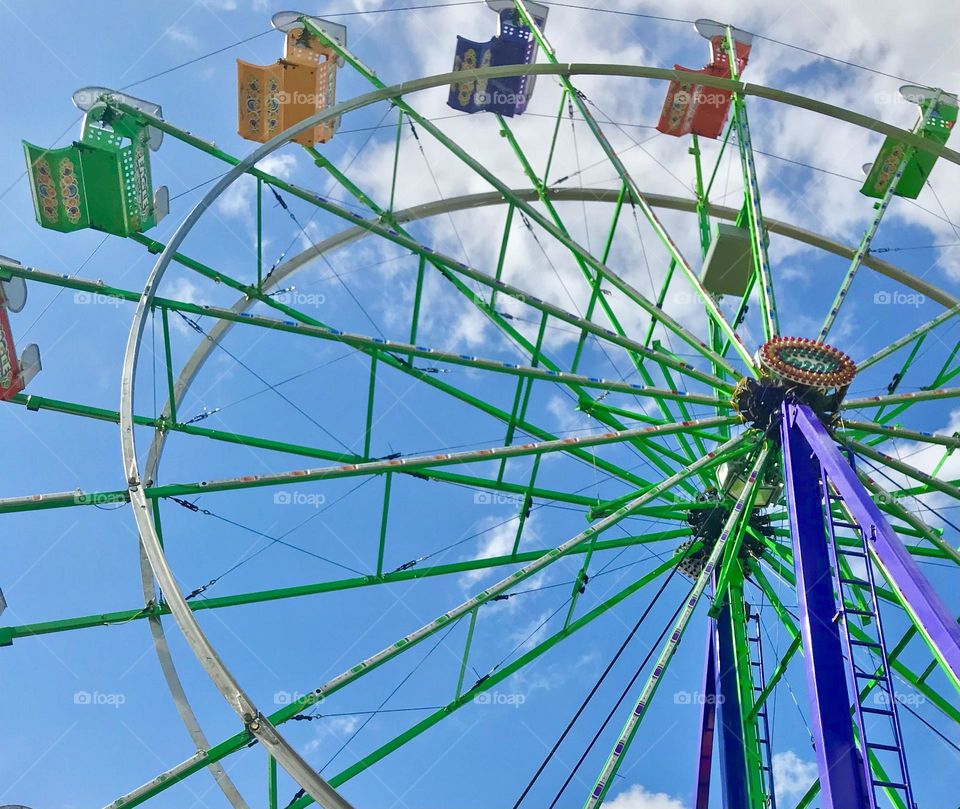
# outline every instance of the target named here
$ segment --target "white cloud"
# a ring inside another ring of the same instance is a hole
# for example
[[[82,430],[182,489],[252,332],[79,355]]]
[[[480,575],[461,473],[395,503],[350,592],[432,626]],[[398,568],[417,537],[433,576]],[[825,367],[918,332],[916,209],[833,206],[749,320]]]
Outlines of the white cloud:
[[[360,725],[360,718],[356,716],[346,716],[344,717],[335,717],[330,719],[328,729],[332,734],[345,735],[351,733]]]
[[[737,22],[765,35],[946,88],[960,86],[960,75],[947,59],[932,60],[917,50],[895,46],[912,33],[921,42],[931,35],[948,50],[949,27],[938,23],[930,35],[922,13],[909,21],[910,32],[890,31],[883,22],[896,6],[884,0],[869,15],[855,8],[839,11],[820,0],[786,16],[781,7],[755,1],[716,3],[710,14]],[[890,78],[825,62],[807,53],[759,39],[746,80],[771,85],[865,112],[909,128],[917,112],[913,105],[888,102],[898,84]],[[604,13],[554,9],[546,30],[561,59],[661,65],[704,63],[706,45],[689,27],[651,24],[639,41],[630,25],[611,25],[617,18]],[[853,182],[758,155],[766,214],[855,244],[874,209]],[[750,106],[756,148],[854,177],[880,146],[878,136],[797,108],[751,99]],[[455,33],[480,38],[494,27],[491,13],[479,5],[446,11],[358,17],[366,41],[377,39],[389,23],[392,38],[430,43],[379,61],[358,45],[358,51],[386,82],[449,70]],[[534,225],[539,245],[516,216],[503,278],[571,312],[586,305],[585,281],[566,250]],[[645,130],[607,125],[607,135],[643,189],[690,197],[691,172],[686,140],[655,136],[640,148],[631,143],[651,137]],[[437,198],[438,192],[424,165],[423,151],[444,197],[490,189],[471,171],[421,131],[419,143],[404,135],[397,187],[397,208]],[[503,224],[503,209],[489,208],[434,219],[416,234],[437,248],[492,273]],[[576,83],[610,119],[649,126],[655,123],[663,97],[663,83],[577,76]],[[441,129],[509,185],[530,186],[517,160],[488,115],[443,119]],[[566,120],[555,149],[551,179],[571,175],[564,185],[615,186],[614,173],[581,122],[575,147]],[[436,334],[465,346],[484,345],[490,355],[494,331],[479,314],[460,307],[456,294],[446,285],[433,293],[441,315],[427,314],[423,338]],[[508,123],[540,172],[552,131],[551,113],[560,99],[555,80],[541,76],[529,115]],[[394,142],[388,138],[370,145],[350,173],[360,186],[382,201],[390,196]],[[609,206],[562,204],[557,206],[573,238],[598,252],[609,222]],[[650,282],[636,235],[621,227],[608,264],[649,297]],[[934,241],[956,241],[947,224],[900,199],[887,216],[892,222],[922,225]],[[776,278],[797,289],[796,270],[810,249],[777,238],[771,253]],[[696,230],[689,215],[667,212],[660,214],[695,269],[699,263]],[[702,338],[703,310],[691,294],[671,297],[664,308]],[[737,150],[729,149],[729,199],[723,200],[728,164],[722,164],[712,200],[736,206],[741,187]],[[629,334],[645,332],[648,316],[618,292],[607,298]],[[412,104],[428,118],[450,116],[444,91],[435,89],[409,97]],[[940,161],[934,180],[947,211],[960,204],[960,185],[948,181],[957,168]],[[640,231],[648,251],[653,285],[658,288],[665,271],[664,252],[641,216]],[[497,307],[519,318],[511,323],[529,337],[530,331],[520,318],[536,318],[527,306],[502,297]],[[545,347],[555,351],[576,340],[576,331],[548,328]],[[830,294],[809,309],[810,322],[790,321],[808,331],[820,325]],[[751,305],[751,318],[740,328],[751,351],[761,338],[753,323],[758,306]],[[841,344],[856,336],[853,321],[844,315],[833,333]],[[692,18],[702,13],[701,3],[680,0],[672,11]],[[948,251],[930,276],[937,284],[952,270]],[[800,309],[781,291],[781,308],[789,318]],[[701,141],[708,167],[719,145]],[[938,212],[937,202],[926,191],[919,204]],[[817,279],[828,288],[840,281],[840,261],[836,278]],[[674,338],[667,343],[680,353],[685,348]],[[611,352],[627,372],[622,352]],[[690,292],[680,277],[673,288]]]
[[[960,455],[953,453],[944,460],[944,450],[941,446],[924,442],[907,441],[897,439],[878,448],[887,455],[901,460],[906,464],[931,476],[938,465],[942,464],[935,477],[943,481],[960,479]],[[917,505],[922,502],[932,509],[939,509],[953,504],[952,497],[936,490],[932,492],[901,500],[899,504],[909,510],[930,527],[940,529],[948,528],[941,515]],[[887,466],[882,466],[883,474],[870,472],[871,476],[880,487],[888,492],[901,488],[909,488],[917,485],[917,481]],[[960,408],[950,411],[943,426],[932,430],[936,434],[948,436],[960,431]]]
[[[540,691],[547,693],[571,688],[571,682],[576,689],[584,682],[594,682],[599,671],[599,654],[595,651],[589,651],[578,658],[572,663],[542,665],[530,671],[523,669],[516,673],[513,680],[517,685],[518,689],[530,696],[535,692]],[[518,599],[511,599],[509,603]]]
[[[487,318],[480,310],[473,306],[465,306],[455,321],[452,336],[452,345],[478,346],[485,343],[485,335],[489,322]]]
[[[249,220],[253,218],[255,200],[256,180],[247,174],[236,180],[218,199],[215,208],[222,216]],[[265,158],[258,163],[257,167],[279,179],[288,180],[293,176],[298,164],[296,156],[289,153],[276,153]]]
[[[282,153],[268,156],[259,162],[257,166],[267,173],[270,173],[282,179],[290,179],[297,165],[297,161],[295,155]]]
[[[197,36],[188,30],[176,26],[172,26],[166,30],[166,37],[173,42],[179,44],[187,46],[191,48],[197,48],[200,44]]]
[[[519,524],[519,517],[515,516],[505,521],[503,515],[489,516],[479,524],[478,531],[487,529],[476,552],[471,558],[478,559],[509,555],[512,551]],[[461,585],[466,588],[470,588],[481,580],[491,575],[491,570],[480,569],[465,572],[460,578]],[[535,518],[531,517],[525,521],[521,545],[527,544],[537,538],[534,523]]]
[[[554,613],[555,609],[546,609],[531,619],[524,625],[509,634],[510,643],[520,644],[516,651],[525,652],[542,642],[551,630],[549,620]]]
[[[178,275],[163,284],[162,296],[178,301],[190,303],[203,303],[203,298],[201,288],[187,277]],[[186,322],[179,316],[170,315],[169,323],[173,331],[183,335],[192,335],[196,334]]]
[[[547,404],[547,410],[555,419],[561,434],[583,432],[592,426],[591,421],[581,412],[576,410],[576,403],[568,398],[559,395],[551,398]]]
[[[346,716],[325,718],[320,721],[320,726],[316,730],[316,737],[307,742],[303,749],[304,753],[308,754],[320,749],[331,742],[334,737],[338,740],[354,732],[360,724],[360,717],[350,715]]]
[[[201,302],[200,289],[196,284],[187,277],[177,276],[170,281],[164,288],[164,296],[172,298],[176,300],[191,303],[197,303]]]
[[[683,803],[667,794],[661,792],[655,793],[647,791],[642,785],[635,784],[611,800],[604,802],[608,809],[688,809]]]
[[[206,7],[213,11],[234,11],[247,6],[254,11],[265,11],[269,6],[268,0],[250,0],[250,2],[245,4],[240,2],[240,0],[201,0]]]
[[[776,753],[773,758],[773,773],[778,800],[789,800],[803,795],[817,777],[817,765],[813,762],[805,761],[799,758],[794,751],[786,751],[781,753]]]

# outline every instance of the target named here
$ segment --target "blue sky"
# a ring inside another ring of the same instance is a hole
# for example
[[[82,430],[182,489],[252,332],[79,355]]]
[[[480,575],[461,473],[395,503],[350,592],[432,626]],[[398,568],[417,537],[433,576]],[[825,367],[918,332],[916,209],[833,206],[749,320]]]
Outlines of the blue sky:
[[[275,3],[211,0],[136,6],[104,1],[93,10],[50,3],[0,3],[8,114],[0,120],[0,253],[32,266],[140,290],[154,259],[140,246],[88,230],[66,235],[42,230],[33,219],[20,142],[60,146],[79,136],[79,115],[69,98],[82,85],[110,85],[162,104],[165,119],[241,156],[252,149],[236,135],[235,58],[267,65],[281,54],[282,38],[268,30]],[[0,650],[7,732],[0,741],[0,802],[40,807],[100,807],[194,752],[166,690],[144,621],[22,640]],[[509,807],[652,595],[648,587],[495,689],[488,704],[470,704],[344,787],[357,807]],[[168,557],[185,594],[217,578],[205,595],[223,595],[370,573],[375,566],[384,482],[379,478],[306,484],[284,505],[269,488],[204,496],[198,514],[166,500],[161,513]],[[201,614],[201,625],[258,704],[267,711],[325,681],[500,578],[494,574],[449,576]],[[241,326],[215,349],[179,413],[207,427],[360,452],[370,362],[344,347]],[[0,584],[9,604],[3,623],[18,624],[142,606],[137,539],[129,507],[102,506],[5,515],[0,553]],[[879,136],[759,100],[750,109],[759,162],[767,213],[852,245],[869,219],[871,202],[857,193],[858,168],[880,148]],[[821,4],[682,4],[628,6],[684,18],[722,14],[746,29],[920,82],[960,89],[960,69],[948,58],[953,15],[924,2],[896,34],[882,20]],[[430,640],[320,706],[323,719],[284,726],[293,745],[329,777],[453,697],[467,627],[463,621],[436,645]],[[114,409],[132,307],[32,284],[27,309],[12,319],[16,340],[40,344],[45,367],[28,392]],[[286,300],[342,330],[407,339],[417,261],[394,246],[366,239],[311,263],[291,281]],[[116,425],[2,407],[0,496],[124,488]],[[701,607],[611,795],[616,809],[683,809],[691,804],[698,705],[682,696],[701,690],[704,611]],[[397,476],[390,511],[385,571],[424,556],[434,565],[510,551],[518,505],[454,486]],[[456,33],[479,40],[491,34],[495,18],[482,6],[362,15],[382,4],[344,2],[321,13],[346,12],[351,49],[388,83],[449,69]],[[401,374],[380,372],[372,456],[497,446],[503,442],[502,424]],[[591,77],[577,81],[608,125],[607,132],[645,191],[688,197],[693,172],[684,141],[652,136],[663,94],[661,84]],[[689,26],[556,6],[546,26],[562,60],[700,66],[706,46]],[[896,200],[875,242],[891,262],[957,295],[956,166],[942,163],[918,203]],[[899,82],[764,40],[756,44],[747,77],[910,126],[915,108],[893,101]],[[465,682],[468,686],[560,627],[579,558],[562,560],[515,597],[482,610]],[[941,306],[864,269],[832,335],[838,346],[859,360],[942,311]],[[847,263],[774,236],[770,242],[784,333],[813,336]],[[253,187],[240,181],[215,205],[187,240],[183,252],[248,283],[256,273]],[[396,114],[383,104],[349,114],[324,153],[383,205],[388,203]],[[546,805],[687,589],[677,577],[527,802]],[[427,303],[419,343],[516,362],[519,354],[433,273],[426,281]],[[315,462],[177,435],[170,438],[159,481],[169,483],[292,469]],[[516,223],[505,278],[567,308],[588,299],[569,253]],[[421,132],[419,141],[404,131],[396,208],[489,189]],[[782,806],[791,806],[815,772],[806,721],[803,669],[796,661],[772,708]],[[495,265],[504,210],[491,207],[410,225],[414,236],[487,272]],[[168,137],[153,158],[154,181],[171,189],[171,215],[148,235],[163,242],[225,166]],[[523,174],[490,118],[454,116],[438,88],[412,102],[507,182],[524,187]],[[343,229],[343,222],[289,198],[298,225],[268,197],[264,206],[264,261],[268,267]],[[959,788],[956,753],[910,716],[905,722],[921,807],[946,807]],[[186,691],[212,744],[237,732],[237,723],[170,622],[166,630]],[[664,543],[605,553],[577,610],[580,615],[658,564],[675,545]],[[645,293],[663,277],[668,259],[647,225],[637,222],[618,234],[609,262]],[[584,125],[565,123],[551,177],[596,188],[616,187]],[[539,485],[609,499],[630,491],[585,464],[566,458],[543,462]],[[552,548],[584,528],[584,510],[537,501],[520,549]],[[601,428],[558,389],[534,387],[528,419],[559,435]],[[511,123],[540,168],[560,91],[541,78],[529,114]],[[159,323],[147,323],[136,412],[153,413],[165,400]],[[302,151],[288,146],[265,166],[275,174],[354,205]],[[160,295],[213,304],[233,304],[234,294],[178,266],[165,277]],[[511,379],[454,369],[436,376],[509,411],[516,387]],[[265,755],[255,747],[228,759],[229,772],[252,806],[265,805]],[[929,339],[901,389],[917,390],[936,374],[958,337],[956,322]],[[560,206],[575,238],[598,252],[609,222],[609,204]],[[207,773],[156,798],[156,807],[226,807]],[[559,805],[579,807],[613,742],[613,729],[604,735]],[[909,426],[952,433],[960,424],[949,404],[932,402],[910,410]],[[603,378],[627,374],[629,361],[589,343],[582,368]],[[899,368],[901,354],[858,378],[850,395],[880,394]],[[204,338],[173,315],[173,360],[179,368]],[[697,255],[696,230],[688,214],[662,214],[687,256]],[[724,159],[713,200],[739,206],[737,164]],[[664,308],[700,334],[704,316],[688,295],[676,294]],[[547,350],[568,362],[578,336],[562,325],[547,331]],[[613,446],[602,456],[653,479],[657,471],[629,449]],[[952,610],[960,611],[955,571],[926,564]],[[770,658],[790,642],[768,608],[764,613]],[[644,333],[647,317],[612,297],[629,333]],[[363,79],[344,69],[337,90],[343,100],[368,90]],[[537,336],[530,309],[502,303],[524,335]],[[916,710],[958,744],[957,730],[927,704]],[[630,535],[674,526],[634,517],[622,527]],[[916,465],[931,469],[940,455],[901,444]],[[760,333],[754,304],[742,334],[751,351]],[[510,462],[506,479],[526,483],[530,462]],[[297,789],[281,775],[281,802]],[[137,443],[143,457],[151,435],[141,430]],[[680,355],[690,352],[658,333]]]

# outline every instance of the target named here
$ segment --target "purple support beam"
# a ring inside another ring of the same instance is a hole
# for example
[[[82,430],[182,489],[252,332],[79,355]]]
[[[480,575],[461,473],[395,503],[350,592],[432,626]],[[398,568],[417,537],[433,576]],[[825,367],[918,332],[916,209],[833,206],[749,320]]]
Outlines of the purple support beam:
[[[718,705],[720,763],[723,777],[723,809],[745,809],[751,805],[747,781],[742,719],[736,663],[736,655],[728,591],[724,591],[721,610],[714,624],[716,628],[716,666]]]
[[[902,596],[916,623],[942,661],[953,674],[954,684],[960,683],[960,628],[918,566],[888,523],[835,443],[812,410],[804,405],[790,405],[795,425],[819,460],[836,490],[867,537],[873,540],[872,548],[885,571],[891,584]]]
[[[787,499],[796,570],[796,580],[811,720],[820,777],[823,809],[868,809],[872,805],[865,781],[862,760],[855,744],[850,717],[850,703],[832,579],[821,495],[820,466],[804,434],[797,423],[798,408],[785,402],[782,412],[781,431]]]
[[[716,675],[714,637],[714,620],[708,620],[705,661],[705,670],[701,706],[701,732],[700,736],[697,773],[693,809],[709,809],[709,799],[714,733],[716,717]]]

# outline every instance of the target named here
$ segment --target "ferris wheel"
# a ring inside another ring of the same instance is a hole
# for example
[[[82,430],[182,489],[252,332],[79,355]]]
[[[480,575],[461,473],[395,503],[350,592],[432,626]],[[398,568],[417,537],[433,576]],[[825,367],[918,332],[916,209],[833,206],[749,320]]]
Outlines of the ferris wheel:
[[[960,102],[944,89],[905,85],[899,92],[918,112],[910,131],[809,97],[742,81],[758,38],[727,23],[703,19],[682,30],[709,53],[703,69],[567,63],[549,39],[551,7],[521,0],[487,0],[491,39],[456,38],[453,71],[391,85],[387,58],[349,43],[345,25],[293,10],[272,15],[278,62],[236,62],[237,132],[258,146],[241,158],[165,116],[161,103],[105,87],[81,87],[72,98],[83,117],[79,139],[62,149],[23,143],[36,222],[51,232],[95,231],[145,247],[153,262],[142,283],[123,286],[0,257],[0,400],[37,418],[117,425],[116,486],[3,496],[0,511],[8,521],[61,510],[106,510],[134,518],[141,601],[126,609],[29,622],[5,615],[0,652],[15,667],[18,650],[47,636],[139,631],[148,635],[164,686],[184,728],[176,757],[138,784],[98,777],[106,807],[166,806],[193,783],[215,783],[222,806],[361,807],[352,783],[414,747],[484,704],[519,699],[504,689],[576,643],[597,643],[604,653],[539,747],[506,740],[496,754],[526,774],[499,787],[497,805],[599,806],[619,800],[625,766],[640,772],[653,716],[692,703],[697,719],[671,738],[677,783],[696,807],[777,807],[775,699],[796,701],[817,769],[794,805],[838,809],[931,807],[927,779],[960,779],[935,770],[927,751],[955,740],[960,722],[960,628],[957,621],[958,535],[947,509],[960,504],[960,483],[948,474],[960,434],[933,430],[960,393],[953,323],[960,301],[934,283],[880,258],[873,244],[888,210],[922,195],[936,170],[954,171],[960,155],[947,147]],[[870,223],[854,247],[765,215],[750,113],[761,100],[883,135],[880,151],[863,169],[861,201]],[[40,362],[46,346],[17,342],[29,291],[50,287],[133,314],[115,381],[117,410],[57,396],[58,365]],[[629,86],[656,83],[665,94],[655,129],[682,158],[696,193],[688,199],[644,190],[616,142],[626,134],[582,88],[595,76]],[[401,687],[423,695],[430,709],[343,745],[327,742],[320,768],[302,734],[358,694],[384,696],[370,715],[382,716]],[[940,308],[929,320],[882,323],[883,342],[861,351],[866,324],[841,329],[850,301],[872,274]],[[354,117],[371,109],[392,116],[378,192],[366,187],[372,170],[336,164],[329,152]],[[825,296],[786,295],[776,249],[789,241],[831,255],[843,270],[820,281]],[[245,252],[221,262],[208,224],[240,187],[252,190]],[[556,157],[568,130],[597,153],[614,180],[603,187],[563,184]],[[170,196],[178,156],[218,171],[189,211]],[[227,415],[197,406],[230,389],[236,368],[259,385]],[[427,159],[426,141],[474,191],[445,197]],[[317,536],[295,542],[275,527],[299,504]],[[733,207],[711,202],[721,164],[734,167]],[[441,95],[463,129],[452,132],[420,108]],[[404,208],[394,204],[410,175],[435,197]],[[253,673],[248,659],[271,658],[284,690]],[[262,792],[251,792],[246,762],[266,753]],[[305,155],[314,171],[288,175],[278,155]],[[646,261],[667,265],[649,289],[639,268]],[[535,621],[520,637],[501,628],[519,614]],[[280,549],[303,561],[281,571],[268,561]],[[465,239],[462,230],[495,216],[499,226]],[[602,241],[591,240],[587,211],[607,224]],[[514,162],[508,173],[486,155],[496,145]],[[386,265],[376,284],[359,284],[354,274]],[[466,807],[485,774],[458,785]],[[343,99],[346,81],[362,80],[370,91]],[[257,629],[229,628],[242,607]],[[677,697],[675,673],[697,686]],[[176,221],[163,243],[149,233]],[[524,614],[524,599],[550,599]]]

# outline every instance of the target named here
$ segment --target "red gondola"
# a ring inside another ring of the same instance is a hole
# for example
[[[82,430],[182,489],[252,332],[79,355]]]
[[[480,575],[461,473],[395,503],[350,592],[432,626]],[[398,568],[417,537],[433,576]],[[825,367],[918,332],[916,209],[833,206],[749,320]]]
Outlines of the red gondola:
[[[27,293],[26,285],[22,278],[16,277],[0,282],[0,401],[7,401],[22,390],[41,369],[39,349],[35,344],[28,345],[18,359],[13,339],[8,312],[16,313],[21,311],[26,303]]]
[[[711,62],[699,71],[675,65],[675,69],[690,74],[690,81],[671,80],[657,129],[665,134],[676,136],[691,134],[714,139],[720,135],[727,117],[733,93],[728,90],[703,85],[697,81],[696,76],[703,75],[730,78],[731,73],[727,49],[727,26],[713,21],[701,19],[695,23],[696,30],[710,42]],[[737,29],[731,29],[737,62],[737,76],[741,74],[747,64],[752,44],[752,35]]]

